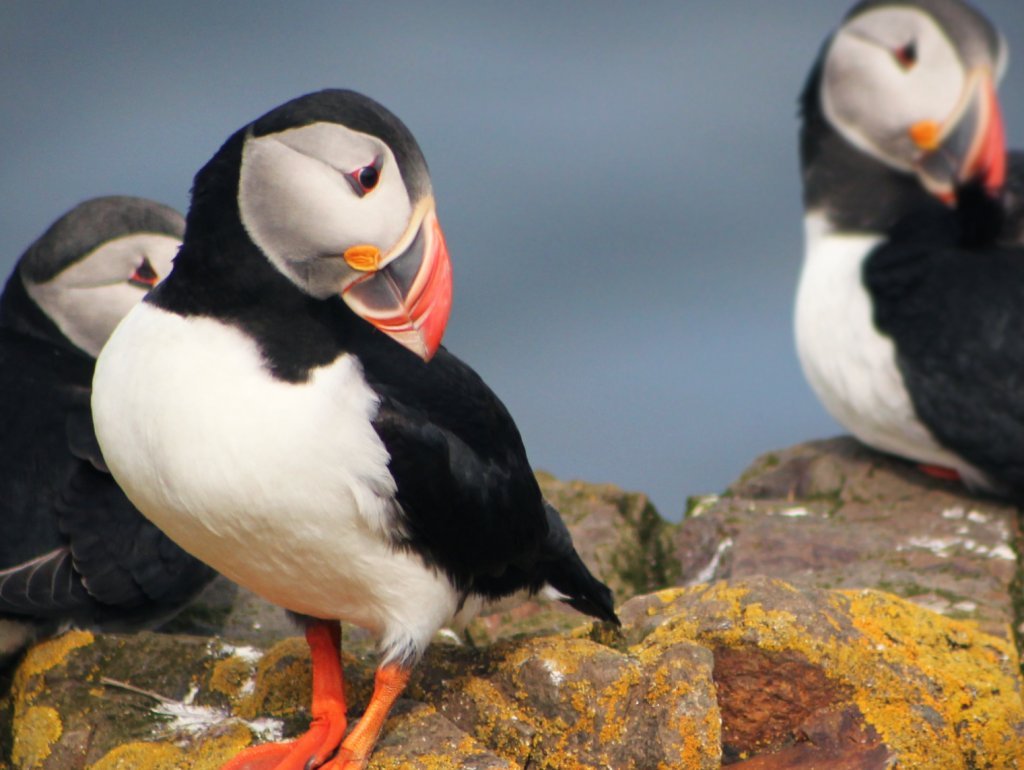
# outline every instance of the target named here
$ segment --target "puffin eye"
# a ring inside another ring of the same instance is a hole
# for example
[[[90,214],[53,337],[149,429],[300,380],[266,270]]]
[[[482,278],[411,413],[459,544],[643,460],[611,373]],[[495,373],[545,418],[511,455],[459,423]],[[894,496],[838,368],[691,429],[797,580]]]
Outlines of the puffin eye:
[[[903,70],[908,71],[916,65],[918,58],[917,46],[915,41],[911,41],[900,48],[893,51],[893,55],[897,62]]]
[[[128,281],[129,284],[148,289],[154,287],[158,281],[159,277],[148,258],[144,257],[142,262],[136,269]]]
[[[350,173],[346,177],[349,181],[357,195],[364,196],[373,190],[378,184],[380,177],[381,159],[378,157],[369,165],[360,168]]]

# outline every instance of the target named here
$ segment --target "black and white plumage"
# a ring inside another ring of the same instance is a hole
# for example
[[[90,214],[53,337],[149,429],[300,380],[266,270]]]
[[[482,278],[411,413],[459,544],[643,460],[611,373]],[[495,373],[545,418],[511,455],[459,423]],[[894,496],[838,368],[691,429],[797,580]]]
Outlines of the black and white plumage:
[[[93,401],[103,453],[133,502],[178,543],[234,580],[296,613],[327,621],[348,620],[378,634],[384,664],[405,671],[419,658],[438,629],[469,619],[487,601],[550,584],[582,611],[614,622],[610,592],[583,566],[557,513],[542,498],[516,427],[502,403],[470,368],[439,345],[451,301],[448,259],[422,154],[405,126],[381,106],[355,92],[330,90],[295,98],[235,133],[196,177],[184,244],[169,278],[128,316],[98,360]],[[355,767],[348,739],[333,767]]]
[[[929,466],[953,470],[972,487],[1020,496],[1024,489],[1024,392],[1024,348],[1011,330],[1024,325],[1024,253],[1020,253],[1022,171],[1019,159],[1007,156],[995,86],[1007,59],[1004,39],[979,12],[958,0],[915,0],[897,3],[874,0],[856,5],[822,51],[804,92],[801,153],[807,246],[796,306],[796,344],[806,376],[828,411],[866,444]]]
[[[0,535],[0,656],[12,653],[26,640],[69,624],[118,629],[153,623],[173,613],[214,575],[208,568],[180,550],[133,508],[106,470],[93,431],[89,401],[95,354],[123,316],[169,270],[183,231],[183,218],[171,208],[137,198],[113,196],[84,201],[61,218],[22,255],[0,299]]]

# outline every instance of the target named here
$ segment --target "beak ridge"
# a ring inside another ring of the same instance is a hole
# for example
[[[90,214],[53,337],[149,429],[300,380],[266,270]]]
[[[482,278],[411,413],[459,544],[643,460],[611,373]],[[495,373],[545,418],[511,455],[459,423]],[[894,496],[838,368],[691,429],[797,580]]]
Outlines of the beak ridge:
[[[416,234],[406,249],[388,259],[382,259],[382,266],[369,270],[343,290],[342,297],[356,314],[426,361],[430,360],[440,345],[450,312],[452,297],[451,265],[443,234],[434,210],[431,206],[421,220]]]
[[[996,194],[1005,183],[1007,166],[1005,133],[993,76],[983,68],[973,73],[963,101],[950,119],[940,125],[928,120],[911,126],[910,135],[916,146],[922,151],[914,166],[922,183],[930,192],[948,202],[955,201],[957,186],[974,181],[980,182],[990,194]]]

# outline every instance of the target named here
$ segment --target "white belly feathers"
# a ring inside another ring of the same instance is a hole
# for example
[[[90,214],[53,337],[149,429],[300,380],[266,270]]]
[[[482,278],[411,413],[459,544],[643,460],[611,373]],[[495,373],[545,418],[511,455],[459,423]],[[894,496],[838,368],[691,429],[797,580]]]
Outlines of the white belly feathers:
[[[251,339],[231,326],[203,317],[182,317],[143,303],[122,322],[98,361],[94,383],[93,412],[100,444],[112,473],[138,508],[181,546],[237,582],[291,610],[315,616],[348,620],[389,636],[407,617],[441,626],[455,612],[457,599],[448,581],[417,558],[391,546],[390,528],[396,526],[393,479],[387,469],[388,453],[370,424],[378,405],[356,359],[346,355],[314,371],[308,383],[294,384],[276,380],[262,365],[260,352]]]
[[[862,279],[863,261],[882,238],[872,234],[843,234],[832,231],[821,215],[812,214],[806,217],[806,252],[797,295],[795,326],[798,353],[806,378],[830,414],[863,442],[878,449],[921,462],[958,469],[968,477],[977,477],[979,472],[939,445],[917,416],[897,365],[894,341],[879,333],[873,322],[871,303]]]

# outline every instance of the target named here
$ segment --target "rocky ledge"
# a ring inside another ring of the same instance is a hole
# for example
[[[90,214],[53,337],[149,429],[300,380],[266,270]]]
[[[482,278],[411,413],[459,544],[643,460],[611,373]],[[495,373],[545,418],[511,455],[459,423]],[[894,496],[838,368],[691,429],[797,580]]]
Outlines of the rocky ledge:
[[[694,500],[680,525],[662,521],[643,495],[541,476],[545,492],[564,512],[587,562],[616,588],[624,625],[621,631],[586,623],[569,610],[535,603],[475,622],[468,641],[438,639],[387,726],[370,768],[576,769],[721,768],[976,768],[1024,768],[1024,704],[1017,638],[1019,528],[1016,510],[922,475],[910,466],[872,454],[847,438],[809,444],[762,457],[724,495]],[[301,731],[308,718],[309,655],[279,611],[220,583],[165,632],[120,636],[72,632],[34,647],[7,676],[8,694],[0,706],[0,767],[75,770],[216,768],[243,746]],[[345,664],[350,714],[357,717],[368,699],[374,661],[365,636],[346,628]]]

